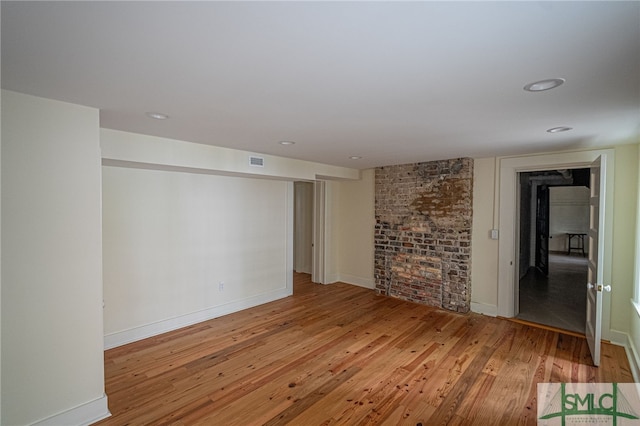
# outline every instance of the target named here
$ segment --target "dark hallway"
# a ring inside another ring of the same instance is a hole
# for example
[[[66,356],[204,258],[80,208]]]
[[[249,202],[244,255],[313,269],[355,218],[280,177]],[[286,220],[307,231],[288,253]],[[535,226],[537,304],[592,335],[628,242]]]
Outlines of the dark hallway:
[[[531,267],[519,283],[519,311],[518,319],[529,321],[580,333],[585,333],[587,269],[587,258],[577,255],[555,254],[549,254],[549,275],[546,277]]]

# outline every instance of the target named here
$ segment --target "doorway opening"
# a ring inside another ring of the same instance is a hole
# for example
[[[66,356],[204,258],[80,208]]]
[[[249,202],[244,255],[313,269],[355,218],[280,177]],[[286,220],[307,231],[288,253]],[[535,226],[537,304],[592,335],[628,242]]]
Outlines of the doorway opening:
[[[588,270],[588,252],[587,235],[589,227],[589,168],[518,172],[520,201],[519,214],[518,308],[516,318],[584,334],[586,315],[586,287]]]
[[[295,272],[300,273],[311,274],[313,266],[313,224],[314,216],[313,212],[314,208],[314,184],[310,182],[305,182],[299,181],[294,183],[294,251],[293,268]]]

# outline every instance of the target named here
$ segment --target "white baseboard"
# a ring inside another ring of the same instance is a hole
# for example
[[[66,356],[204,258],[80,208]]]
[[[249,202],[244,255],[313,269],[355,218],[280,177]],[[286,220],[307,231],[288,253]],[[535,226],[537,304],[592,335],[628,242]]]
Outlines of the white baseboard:
[[[345,274],[340,274],[339,281],[345,283],[362,287],[369,289],[374,289],[375,287],[374,278],[369,278],[361,277],[353,275]]]
[[[640,356],[637,351],[635,343],[629,334],[622,332],[611,330],[610,335],[610,343],[624,347],[630,367],[633,378],[636,383],[640,382]]]
[[[145,325],[122,331],[109,334],[104,336],[104,342],[105,350],[174,330],[219,317],[283,298],[292,295],[291,287],[288,287],[267,293],[232,302],[191,313]]]
[[[339,281],[339,278],[337,274],[329,273],[328,272],[325,276],[325,282],[322,284],[331,284],[335,283]]]
[[[112,415],[108,409],[107,396],[103,395],[102,397],[66,411],[44,419],[32,424],[34,426],[58,426],[62,425],[73,426],[86,426],[95,423]]]
[[[470,307],[472,312],[478,313],[492,317],[496,317],[498,313],[497,305],[482,304],[484,303],[471,302]]]
[[[624,347],[626,351],[630,366],[632,375],[634,379],[634,382],[639,383],[640,381],[640,357],[637,351],[636,351],[634,343],[630,337],[629,340],[629,344]]]
[[[630,337],[627,333],[616,330],[609,330],[608,336],[603,336],[603,339],[608,340],[612,344],[625,347],[629,345],[629,341]]]

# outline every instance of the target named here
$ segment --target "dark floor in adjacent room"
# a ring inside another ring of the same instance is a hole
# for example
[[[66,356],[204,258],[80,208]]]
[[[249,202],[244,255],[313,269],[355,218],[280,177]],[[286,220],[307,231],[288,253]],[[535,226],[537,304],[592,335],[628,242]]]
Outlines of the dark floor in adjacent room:
[[[587,258],[578,255],[550,254],[549,259],[549,275],[546,277],[534,268],[530,268],[526,275],[520,281],[519,288],[520,312],[516,318],[580,333],[585,332],[586,304],[587,263]]]

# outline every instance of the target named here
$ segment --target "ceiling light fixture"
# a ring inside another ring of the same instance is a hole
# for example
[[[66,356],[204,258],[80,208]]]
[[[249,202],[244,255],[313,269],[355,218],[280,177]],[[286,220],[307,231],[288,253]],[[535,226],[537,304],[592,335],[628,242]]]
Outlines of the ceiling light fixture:
[[[349,159],[354,160],[358,160],[362,158],[361,156],[350,156]]]
[[[549,133],[557,133],[564,132],[572,130],[572,128],[570,127],[566,127],[560,126],[562,127],[556,127],[545,130]]]
[[[147,112],[146,115],[147,117],[158,120],[165,120],[169,118],[169,116],[165,114],[156,112]]]
[[[296,143],[292,141],[280,141],[279,144],[282,145],[286,146],[290,145],[294,145]]]
[[[533,92],[537,92],[549,90],[557,87],[561,85],[566,81],[562,78],[555,78],[553,79],[549,79],[543,80],[528,84],[524,88],[525,91]]]

